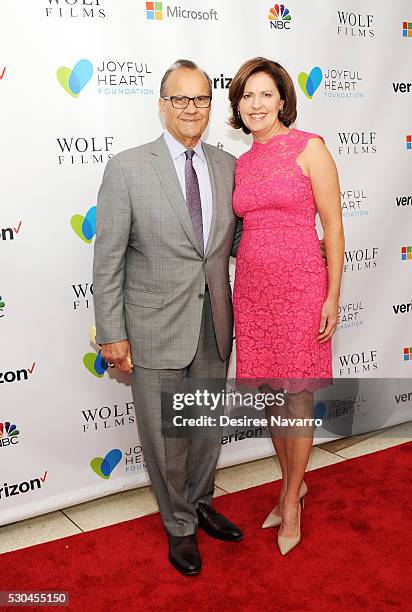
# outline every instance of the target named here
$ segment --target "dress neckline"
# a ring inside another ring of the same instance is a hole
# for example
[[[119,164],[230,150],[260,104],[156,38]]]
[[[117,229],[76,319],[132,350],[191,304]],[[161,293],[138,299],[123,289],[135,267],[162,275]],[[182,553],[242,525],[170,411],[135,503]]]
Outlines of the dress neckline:
[[[288,132],[284,133],[278,133],[272,136],[269,140],[264,143],[260,142],[256,140],[253,141],[252,147],[258,148],[261,147],[266,147],[266,146],[271,144],[281,137],[288,137],[292,134],[291,133],[295,132],[295,128],[290,128]]]

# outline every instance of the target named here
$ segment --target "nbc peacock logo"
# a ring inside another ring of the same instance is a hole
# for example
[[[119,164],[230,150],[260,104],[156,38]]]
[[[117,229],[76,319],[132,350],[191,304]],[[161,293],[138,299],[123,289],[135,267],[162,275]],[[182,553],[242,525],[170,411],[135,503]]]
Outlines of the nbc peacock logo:
[[[3,312],[6,304],[3,298],[0,295],[0,318],[4,317],[5,316]]]
[[[18,430],[16,425],[10,422],[6,422],[4,423],[0,422],[0,448],[3,448],[18,443],[19,430]]]
[[[283,4],[275,4],[270,10],[268,16],[271,28],[280,29],[290,29],[290,23],[292,19],[289,9]]]

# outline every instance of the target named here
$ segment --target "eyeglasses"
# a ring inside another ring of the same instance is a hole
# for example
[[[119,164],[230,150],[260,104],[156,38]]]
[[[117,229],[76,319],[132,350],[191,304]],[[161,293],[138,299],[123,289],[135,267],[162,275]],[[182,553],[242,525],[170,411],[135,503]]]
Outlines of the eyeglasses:
[[[185,109],[189,105],[190,101],[193,101],[196,108],[206,108],[210,107],[211,101],[211,96],[207,95],[202,96],[191,97],[185,96],[161,96],[165,100],[170,100],[174,108],[181,109]]]

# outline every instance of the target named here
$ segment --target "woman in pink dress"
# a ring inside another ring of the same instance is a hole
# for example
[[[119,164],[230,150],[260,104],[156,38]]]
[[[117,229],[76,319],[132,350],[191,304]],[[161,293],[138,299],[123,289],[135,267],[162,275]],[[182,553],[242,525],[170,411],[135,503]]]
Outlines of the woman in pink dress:
[[[241,67],[231,83],[229,94],[232,110],[231,125],[253,136],[252,148],[239,158],[237,165],[234,198],[234,210],[243,220],[243,230],[237,256],[234,296],[236,343],[237,378],[265,382],[259,388],[263,390],[284,389],[287,399],[282,415],[291,418],[313,418],[313,390],[330,383],[332,375],[331,338],[336,329],[344,248],[339,183],[335,164],[321,136],[288,127],[296,120],[296,95],[290,75],[277,63],[263,58],[254,58]],[[313,426],[297,428],[270,430],[282,473],[282,488],[278,502],[265,521],[262,527],[280,526],[277,543],[283,555],[299,544],[301,504],[307,492],[304,476],[313,442]],[[323,226],[327,266],[322,256],[315,225],[316,212]]]

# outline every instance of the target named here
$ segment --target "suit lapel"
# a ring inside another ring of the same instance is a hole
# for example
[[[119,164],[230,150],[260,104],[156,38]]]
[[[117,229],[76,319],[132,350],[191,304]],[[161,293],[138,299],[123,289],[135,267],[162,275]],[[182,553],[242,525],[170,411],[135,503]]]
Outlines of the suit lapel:
[[[189,212],[184,198],[171,155],[162,136],[152,143],[152,147],[150,153],[152,163],[161,182],[172,207],[176,214],[187,236],[200,255],[203,255],[193,227]]]
[[[205,154],[207,160],[212,191],[213,210],[212,217],[212,221],[208,241],[205,250],[205,255],[207,255],[210,250],[216,235],[219,224],[220,208],[218,204],[219,200],[219,172],[220,168],[213,149],[207,145],[203,146]]]

